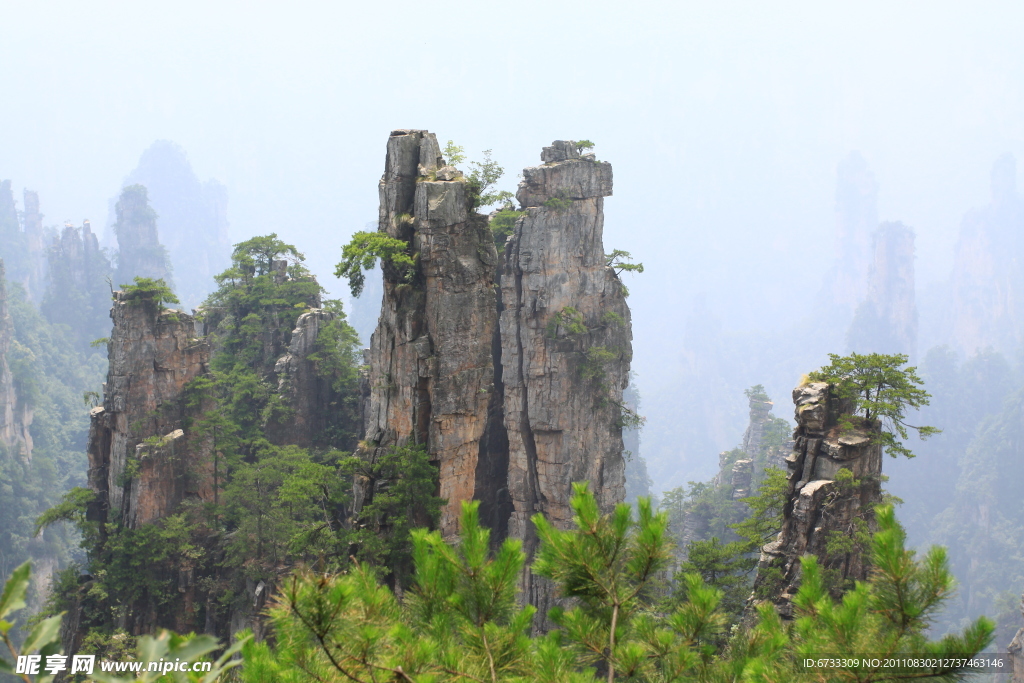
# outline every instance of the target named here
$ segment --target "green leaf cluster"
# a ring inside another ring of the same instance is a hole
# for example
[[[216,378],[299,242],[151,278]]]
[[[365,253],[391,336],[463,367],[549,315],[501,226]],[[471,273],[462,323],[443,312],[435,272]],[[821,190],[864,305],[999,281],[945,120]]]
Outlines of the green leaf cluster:
[[[931,395],[923,389],[916,367],[905,367],[909,357],[902,354],[889,355],[876,353],[866,354],[853,353],[848,356],[829,354],[831,363],[808,375],[811,381],[829,383],[840,398],[853,401],[856,413],[868,424],[880,421],[882,428],[876,439],[893,458],[899,455],[913,458],[913,454],[903,443],[908,437],[908,430],[914,430],[922,440],[940,432],[937,428],[929,426],[914,426],[906,422],[908,409],[916,409],[928,405]],[[857,426],[849,418],[844,418],[842,425],[847,432]]]
[[[347,277],[352,295],[356,298],[362,292],[365,282],[364,271],[372,270],[376,265],[378,259],[391,269],[398,280],[404,282],[410,281],[415,272],[416,256],[409,253],[410,245],[405,240],[393,238],[382,232],[361,231],[354,234],[350,241],[342,248],[342,260],[336,265],[335,277]]]
[[[36,653],[44,657],[61,653],[60,628],[63,614],[58,614],[38,621],[18,648],[12,637],[12,631],[15,625],[9,618],[11,614],[26,607],[25,597],[29,587],[30,563],[25,562],[13,571],[7,580],[0,598],[0,637],[10,654],[10,661],[0,656],[0,673],[15,675],[15,663],[18,657]],[[47,672],[31,677],[27,674],[16,675],[26,682],[49,683],[55,677]]]
[[[769,603],[759,606],[752,626],[728,635],[721,590],[707,586],[698,573],[675,574],[681,600],[670,609],[657,609],[651,599],[656,580],[670,562],[667,512],[654,513],[649,501],[640,498],[636,519],[628,505],[603,515],[586,484],[574,484],[572,529],[558,529],[541,514],[533,518],[540,543],[531,571],[538,577],[552,581],[566,606],[553,608],[547,616],[557,628],[543,635],[530,635],[531,607],[518,607],[516,588],[525,557],[517,540],[507,540],[493,553],[488,532],[479,525],[478,503],[464,503],[460,539],[447,545],[437,532],[413,531],[415,570],[413,584],[400,595],[380,584],[370,569],[359,564],[346,574],[328,575],[300,571],[293,575],[271,611],[275,641],[245,646],[242,676],[247,683],[380,680],[525,682],[645,681],[650,683],[752,681],[767,683],[805,679],[801,661],[812,654],[860,654],[932,657],[978,653],[991,642],[992,623],[982,617],[958,634],[931,641],[926,633],[953,586],[943,550],[934,548],[919,560],[905,546],[905,536],[889,506],[878,509],[879,529],[870,543],[875,570],[868,582],[859,583],[839,601],[829,595],[816,557],[802,558],[804,582],[794,600],[795,621],[783,621]],[[920,673],[858,666],[830,672],[835,680],[898,681],[920,679]],[[962,670],[948,668],[934,670],[938,680],[955,678]]]

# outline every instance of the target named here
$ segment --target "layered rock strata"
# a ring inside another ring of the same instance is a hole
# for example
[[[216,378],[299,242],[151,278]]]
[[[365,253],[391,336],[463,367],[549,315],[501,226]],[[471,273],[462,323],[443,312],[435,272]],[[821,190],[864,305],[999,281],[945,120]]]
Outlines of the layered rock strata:
[[[523,540],[526,553],[532,554],[538,542],[529,517],[542,512],[557,528],[569,528],[573,516],[569,503],[572,482],[588,481],[602,510],[608,512],[623,499],[625,486],[622,433],[622,393],[627,384],[632,351],[630,317],[622,283],[607,262],[603,242],[603,198],[612,192],[612,167],[587,155],[581,157],[572,141],[557,141],[543,150],[541,166],[524,169],[517,197],[525,212],[506,246],[501,283],[501,359],[504,388],[504,418],[509,440],[508,486],[514,508],[508,524],[509,535]],[[523,589],[527,600],[545,614],[553,599],[550,585],[526,572]]]
[[[292,444],[307,448],[313,446],[327,427],[328,411],[336,399],[330,380],[321,376],[317,371],[316,364],[310,358],[317,350],[317,341],[324,324],[334,319],[334,313],[320,309],[313,309],[299,316],[285,353],[278,358],[274,366],[274,373],[278,381],[277,393],[290,409],[288,420],[267,425],[268,437],[275,444]]]
[[[8,361],[9,354],[15,342],[13,324],[8,308],[4,261],[0,260],[0,454],[12,455],[27,460],[31,458],[33,446],[30,428],[34,418],[32,407],[24,400],[18,396],[15,379]]]
[[[117,292],[111,312],[113,327],[108,344],[109,366],[103,404],[92,410],[88,449],[90,487],[99,494],[89,514],[95,521],[118,521],[131,529],[167,517],[188,497],[212,501],[212,456],[208,437],[183,432],[186,409],[183,394],[188,382],[207,373],[211,352],[209,343],[196,335],[194,319],[182,313],[163,310],[151,299],[127,299],[123,292]]]
[[[774,602],[783,616],[792,616],[791,602],[800,583],[800,558],[807,553],[816,555],[824,568],[830,572],[837,593],[848,580],[866,580],[869,571],[864,552],[856,547],[841,553],[829,553],[828,541],[839,536],[851,538],[858,530],[873,530],[872,508],[881,502],[882,447],[877,443],[878,423],[867,423],[851,415],[853,405],[834,396],[828,383],[816,382],[798,386],[793,392],[797,425],[794,450],[786,459],[788,467],[789,499],[783,511],[783,524],[777,540],[763,547],[754,588],[754,596]],[[849,429],[840,428],[840,419],[844,414],[853,422]],[[841,469],[847,470],[849,475],[839,475]]]
[[[418,257],[414,268],[407,270],[384,263],[384,292],[380,317],[370,345],[369,400],[364,457],[374,459],[390,447],[423,446],[440,469],[440,495],[449,501],[442,511],[440,527],[446,539],[456,535],[461,501],[479,499],[495,506],[504,482],[499,386],[495,382],[494,340],[497,323],[497,304],[494,290],[497,255],[486,221],[472,210],[469,184],[459,171],[444,164],[434,133],[417,130],[395,130],[388,139],[385,172],[379,184],[380,204],[379,231],[407,242]],[[373,495],[372,488],[363,487],[362,497]],[[494,515],[484,510],[484,520]]]

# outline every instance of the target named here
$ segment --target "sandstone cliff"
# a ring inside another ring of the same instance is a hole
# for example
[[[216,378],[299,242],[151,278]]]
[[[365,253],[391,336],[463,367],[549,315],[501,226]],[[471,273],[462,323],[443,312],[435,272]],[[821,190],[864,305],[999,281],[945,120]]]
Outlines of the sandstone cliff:
[[[268,439],[277,444],[292,444],[307,448],[321,443],[320,437],[329,426],[331,411],[337,411],[337,398],[329,380],[317,372],[315,362],[309,358],[316,353],[318,337],[324,324],[334,319],[334,315],[328,311],[315,308],[299,316],[284,353],[279,356],[274,365],[274,374],[277,380],[277,393],[290,409],[287,420],[267,424]]]
[[[419,259],[412,273],[384,264],[384,293],[379,321],[371,341],[365,457],[373,459],[385,448],[422,444],[440,468],[440,495],[448,500],[439,524],[446,539],[456,534],[461,501],[477,499],[495,505],[504,486],[499,389],[496,385],[493,346],[497,320],[494,280],[497,255],[485,220],[473,211],[466,179],[454,168],[444,165],[434,134],[421,130],[396,130],[389,136],[384,176],[380,182],[380,231],[409,243]],[[483,519],[493,518],[493,510],[483,510]]]
[[[588,155],[581,157],[572,141],[557,141],[542,151],[542,166],[526,168],[516,196],[526,213],[518,222],[506,248],[501,283],[501,359],[504,388],[504,416],[509,442],[508,486],[514,508],[508,527],[509,535],[523,539],[525,552],[532,554],[538,542],[529,517],[540,511],[558,528],[569,528],[572,517],[569,501],[572,482],[588,481],[602,510],[607,512],[624,499],[623,414],[622,393],[627,384],[632,351],[630,315],[621,281],[606,261],[603,240],[603,198],[612,192],[612,167]],[[527,573],[524,577],[526,599],[544,615],[552,600],[551,586]]]
[[[541,512],[563,529],[571,523],[571,482],[588,480],[606,512],[624,499],[623,422],[628,413],[622,401],[631,357],[630,315],[621,281],[607,262],[603,242],[603,197],[611,195],[611,165],[579,154],[574,142],[558,141],[543,150],[541,166],[526,169],[517,196],[523,210],[499,262],[486,219],[474,211],[471,186],[459,171],[445,164],[433,133],[398,129],[389,138],[385,172],[380,184],[380,231],[409,243],[417,265],[407,270],[385,262],[382,310],[368,353],[366,436],[361,452],[368,460],[395,446],[423,445],[440,469],[440,495],[448,500],[439,523],[445,538],[454,538],[461,501],[480,500],[482,521],[492,529],[495,542],[509,535],[522,539],[529,554],[537,543],[529,516]],[[551,589],[525,574],[527,599],[544,612],[552,601]],[[374,481],[358,486],[357,498],[374,495]]]
[[[186,497],[212,501],[212,475],[206,475],[212,464],[210,449],[204,437],[183,432],[186,409],[182,394],[187,383],[207,372],[211,346],[197,335],[192,317],[160,308],[152,299],[130,298],[118,291],[111,312],[113,327],[108,344],[109,366],[103,405],[92,409],[88,450],[90,487],[99,494],[89,514],[96,521],[121,523],[132,529],[171,515]]]
[[[855,543],[838,551],[835,542],[829,550],[829,540],[853,539],[856,532],[873,530],[872,508],[881,501],[881,483],[882,447],[871,441],[879,426],[855,421],[855,427],[845,433],[839,426],[840,415],[851,412],[851,406],[832,395],[830,384],[817,382],[798,386],[793,392],[797,425],[795,447],[787,460],[790,497],[784,511],[783,526],[777,540],[763,547],[754,588],[754,600],[772,600],[784,616],[791,615],[791,603],[800,581],[800,557],[808,553],[817,555],[836,593],[840,593],[848,580],[866,580],[869,569],[863,551]]]
[[[16,456],[26,460],[31,459],[33,444],[30,428],[34,418],[32,407],[17,392],[15,379],[8,361],[8,357],[14,343],[14,329],[8,307],[4,262],[0,259],[0,455]]]
[[[873,233],[873,257],[868,277],[867,295],[857,310],[847,336],[847,347],[852,351],[863,353],[875,352],[892,354],[901,353],[913,357],[917,350],[918,315],[915,298],[914,232],[899,222],[885,222]]]

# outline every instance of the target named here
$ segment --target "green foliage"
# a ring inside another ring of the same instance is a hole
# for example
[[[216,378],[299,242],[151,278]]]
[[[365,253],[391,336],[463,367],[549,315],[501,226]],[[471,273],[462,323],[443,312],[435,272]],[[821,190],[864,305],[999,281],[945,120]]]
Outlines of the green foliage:
[[[209,660],[206,658],[222,648],[213,636],[189,634],[183,636],[163,629],[157,636],[144,635],[139,638],[135,660],[141,662],[192,663]],[[206,672],[178,671],[171,673],[145,671],[139,675],[117,676],[97,671],[93,673],[93,678],[100,683],[151,683],[176,681],[174,683],[214,683],[227,679],[230,670],[243,664],[239,654],[252,638],[251,633],[245,632],[229,647],[225,649]]]
[[[520,218],[527,213],[524,211],[519,211],[509,208],[502,208],[491,217],[489,224],[494,240],[497,249],[499,254],[503,253],[507,238],[513,234],[515,225]]]
[[[163,279],[154,279],[136,276],[132,285],[122,284],[122,299],[130,305],[150,305],[155,307],[157,311],[164,310],[164,304],[170,303],[175,304],[180,303],[171,289]]]
[[[562,189],[556,195],[548,198],[543,204],[544,207],[560,213],[569,209],[572,205],[572,201],[568,194],[568,190]]]
[[[605,311],[600,318],[603,325],[614,328],[620,328],[625,325],[625,321],[623,317],[613,311]]]
[[[563,596],[577,599],[577,605],[569,610],[554,607],[548,616],[562,629],[581,665],[596,664],[607,673],[608,681],[614,680],[617,671],[624,677],[637,677],[669,671],[676,677],[696,664],[693,650],[722,629],[724,622],[716,610],[720,594],[704,587],[696,576],[687,580],[690,602],[661,624],[641,612],[655,576],[668,565],[670,557],[666,535],[668,515],[653,512],[649,499],[640,498],[637,507],[639,518],[634,523],[631,507],[620,503],[610,515],[602,515],[585,482],[575,484],[571,502],[576,530],[560,531],[539,514],[532,517],[541,545],[531,571],[556,582]]]
[[[804,680],[800,665],[804,657],[867,653],[880,656],[937,657],[978,653],[991,642],[992,624],[982,618],[959,634],[929,642],[926,632],[953,585],[942,550],[934,549],[917,561],[889,507],[879,510],[879,530],[871,541],[875,574],[837,601],[829,595],[815,557],[802,558],[804,582],[794,601],[796,622],[784,623],[770,604],[759,607],[754,627],[736,632],[723,648],[726,619],[719,607],[724,593],[705,585],[699,573],[678,574],[677,603],[668,610],[653,610],[650,601],[657,575],[669,564],[668,513],[654,513],[647,499],[639,499],[637,520],[627,504],[603,515],[585,484],[574,484],[574,529],[558,530],[540,514],[533,518],[540,542],[532,572],[555,582],[559,596],[572,599],[571,608],[555,608],[547,615],[559,628],[542,636],[527,636],[532,608],[517,608],[515,589],[524,558],[518,541],[508,540],[491,556],[488,532],[479,526],[477,503],[464,503],[460,540],[447,545],[437,532],[413,531],[415,579],[402,598],[378,583],[372,571],[359,564],[347,573],[332,576],[299,571],[287,583],[271,612],[275,641],[245,646],[242,676],[246,683],[397,680],[432,681],[450,680],[569,683],[626,680],[652,683]],[[896,681],[920,678],[920,673],[861,669],[835,672],[839,680]],[[707,544],[694,562],[719,580],[722,544]],[[948,668],[937,673],[948,676],[959,672]]]
[[[594,149],[595,144],[589,140],[581,140],[574,143],[576,144],[577,152],[581,154],[586,150]]]
[[[918,561],[914,552],[905,548],[905,534],[897,522],[891,506],[882,506],[875,511],[879,527],[871,542],[872,565],[875,569],[869,582],[857,584],[837,602],[830,595],[816,557],[809,555],[802,557],[802,584],[793,602],[796,619],[791,630],[785,629],[769,605],[761,606],[760,635],[772,635],[784,657],[760,657],[749,663],[750,672],[768,678],[768,674],[783,675],[785,671],[796,672],[795,662],[812,654],[872,653],[882,661],[892,656],[942,659],[960,653],[976,653],[987,647],[992,639],[993,623],[982,616],[958,635],[950,634],[935,642],[928,640],[927,632],[940,608],[950,595],[954,585],[943,548],[933,547]],[[830,671],[837,680],[880,681],[907,680],[922,677],[916,672],[858,666]],[[948,667],[935,670],[934,676],[951,676],[961,670]]]
[[[259,444],[252,457],[236,461],[231,468],[224,494],[225,521],[234,532],[226,547],[228,563],[248,578],[257,579],[271,574],[275,568],[299,562],[322,562],[337,568],[345,565],[348,542],[344,532],[346,507],[350,502],[351,481],[338,476],[342,453],[334,451],[319,455],[293,445],[275,446],[264,441]]]
[[[757,558],[750,555],[751,551],[747,543],[740,541],[722,543],[716,536],[708,540],[697,540],[690,543],[687,548],[687,560],[682,564],[681,572],[698,574],[704,583],[721,591],[722,599],[720,606],[723,612],[732,617],[739,615],[750,592],[749,574],[757,566]],[[684,583],[676,590],[685,589],[689,586]],[[685,596],[684,592],[681,596],[678,591],[675,600]]]
[[[609,364],[617,360],[620,356],[620,354],[603,346],[596,345],[590,347],[586,350],[580,372],[583,379],[593,381],[599,385],[603,385],[607,375],[607,368]]]
[[[467,177],[471,188],[471,194],[474,198],[473,204],[474,208],[490,205],[502,200],[508,200],[510,193],[493,193],[489,191],[504,173],[504,169],[495,161],[491,157],[492,150],[484,150],[482,162],[473,162],[469,164],[472,169]]]
[[[48,509],[35,522],[35,535],[38,536],[41,531],[52,524],[62,521],[70,522],[81,527],[86,524],[86,515],[87,507],[95,498],[95,493],[90,489],[76,486],[64,494],[58,504]]]
[[[388,449],[371,449],[373,454],[366,459],[356,456],[350,457],[341,462],[341,470],[348,475],[361,478],[365,483],[364,487],[369,493],[359,513],[359,519],[352,532],[351,542],[357,545],[357,559],[375,566],[386,567],[392,579],[401,583],[411,571],[412,547],[409,533],[415,527],[435,527],[445,500],[434,495],[438,488],[438,469],[429,461],[429,456],[424,448],[408,446]]]
[[[763,385],[757,384],[745,390],[744,393],[747,398],[759,401],[766,402],[770,400],[768,395]]]
[[[342,250],[342,260],[336,265],[335,276],[348,278],[352,296],[359,296],[365,284],[364,272],[375,268],[378,259],[392,268],[399,281],[409,281],[415,273],[416,256],[409,254],[410,245],[406,241],[391,237],[381,232],[368,232],[362,231],[355,234]]]
[[[586,334],[589,330],[585,323],[583,314],[573,307],[567,306],[550,318],[545,329],[546,335],[549,339],[558,339],[564,336],[573,337],[578,337]]]
[[[749,508],[750,512],[746,518],[730,527],[739,536],[747,542],[747,552],[759,551],[761,547],[775,539],[782,527],[783,511],[789,497],[789,487],[786,473],[778,468],[770,467],[765,472],[764,478],[758,487],[756,495],[741,499]]]
[[[18,648],[12,637],[15,624],[9,620],[9,615],[26,607],[25,599],[29,586],[30,564],[26,562],[13,571],[5,583],[3,592],[0,596],[0,638],[9,651],[11,660],[0,658],[0,673],[15,675],[15,663],[18,657],[35,653],[44,657],[61,653],[60,628],[62,613],[39,621],[28,633]],[[55,677],[47,672],[31,677],[27,674],[17,674],[25,682],[48,683]]]
[[[904,367],[908,360],[907,355],[863,354],[854,353],[844,357],[829,353],[831,364],[809,374],[810,381],[829,382],[840,398],[854,400],[857,411],[869,425],[878,420],[883,427],[876,438],[893,458],[899,455],[914,457],[912,452],[900,441],[908,439],[908,429],[915,430],[922,440],[941,431],[934,427],[909,425],[906,421],[907,408],[916,409],[929,404],[930,394],[921,388],[922,382],[914,367]],[[845,430],[854,429],[854,423],[847,416],[841,424]]]
[[[442,154],[448,165],[457,166],[464,162],[466,159],[464,152],[464,148],[455,144],[452,140],[449,140],[442,152]]]
[[[78,346],[68,327],[49,323],[28,301],[20,285],[8,283],[7,303],[14,334],[7,358],[13,376],[18,403],[14,410],[29,409],[34,415],[30,428],[33,444],[31,458],[19,440],[6,447],[0,443],[0,533],[0,576],[5,576],[25,560],[53,562],[58,567],[71,563],[79,541],[73,526],[60,524],[49,527],[36,537],[36,521],[49,507],[58,503],[63,493],[77,486],[85,486],[87,462],[83,455],[89,419],[83,404],[83,394],[98,388],[106,373],[105,357]],[[33,610],[40,607],[41,597],[33,587],[28,598]]]
[[[629,272],[644,273],[644,267],[642,263],[633,263],[631,254],[625,251],[616,249],[611,253],[605,255],[606,262],[606,266],[614,269],[617,276],[624,272]]]

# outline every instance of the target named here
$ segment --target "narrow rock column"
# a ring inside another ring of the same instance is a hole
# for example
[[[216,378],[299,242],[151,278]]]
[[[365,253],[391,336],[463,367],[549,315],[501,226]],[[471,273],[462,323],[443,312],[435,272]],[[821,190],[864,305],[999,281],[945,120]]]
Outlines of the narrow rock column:
[[[4,263],[0,259],[0,455],[16,456],[24,460],[31,460],[33,444],[30,428],[34,417],[32,407],[17,395],[14,379],[7,358],[14,342],[14,329],[8,306]]]
[[[873,438],[878,432],[878,423],[866,424],[861,418],[851,417],[854,427],[846,432],[840,428],[840,415],[852,413],[852,405],[832,395],[830,384],[818,382],[801,385],[793,390],[797,427],[794,451],[787,459],[790,496],[785,509],[782,529],[777,540],[763,547],[754,588],[754,598],[748,607],[765,598],[775,603],[784,617],[792,616],[791,603],[800,583],[800,557],[808,553],[816,555],[825,570],[830,572],[834,593],[838,596],[846,580],[866,580],[870,566],[856,546],[849,552],[830,553],[827,548],[829,540],[838,536],[849,538],[862,528],[868,531],[874,530],[873,506],[881,502],[881,480],[882,448]],[[841,469],[847,469],[853,478],[836,477]]]
[[[449,501],[442,511],[440,526],[445,539],[456,535],[462,500],[491,500],[505,483],[487,478],[489,411],[496,391],[492,342],[498,317],[493,278],[498,258],[485,219],[472,210],[467,181],[458,170],[443,164],[435,134],[419,130],[396,130],[389,136],[385,172],[380,184],[380,231],[410,243],[418,261],[412,273],[384,264],[384,293],[380,318],[370,346],[369,404],[363,457],[376,458],[387,448],[423,444],[440,469],[440,495]],[[362,497],[373,493],[363,486]]]
[[[632,352],[630,318],[623,285],[606,260],[603,238],[603,198],[612,194],[611,164],[596,161],[592,155],[580,156],[573,141],[557,141],[542,151],[542,166],[526,168],[516,196],[526,213],[518,222],[506,248],[501,283],[501,333],[505,423],[509,441],[509,488],[514,508],[509,524],[509,536],[523,539],[526,552],[532,556],[538,542],[529,517],[540,511],[558,528],[570,528],[572,515],[569,503],[572,482],[588,481],[602,510],[608,512],[624,498],[624,469],[622,431],[622,393],[627,383]],[[526,571],[524,575],[524,597],[544,615],[553,602],[552,588]]]

